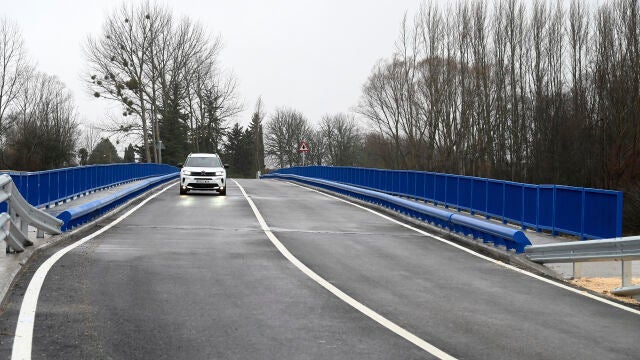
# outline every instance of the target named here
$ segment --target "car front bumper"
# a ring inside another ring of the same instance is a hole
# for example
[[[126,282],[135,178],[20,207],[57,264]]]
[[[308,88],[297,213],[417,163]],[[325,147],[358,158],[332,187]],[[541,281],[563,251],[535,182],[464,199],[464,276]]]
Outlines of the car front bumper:
[[[225,178],[221,176],[191,176],[181,175],[180,185],[183,189],[194,190],[224,190],[226,184]]]

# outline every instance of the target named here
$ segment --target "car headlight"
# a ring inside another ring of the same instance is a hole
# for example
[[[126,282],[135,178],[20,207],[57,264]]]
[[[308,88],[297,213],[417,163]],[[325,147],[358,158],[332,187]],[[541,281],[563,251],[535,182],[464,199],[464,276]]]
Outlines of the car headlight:
[[[188,176],[192,175],[191,174],[191,172],[189,171],[182,171],[182,174]]]

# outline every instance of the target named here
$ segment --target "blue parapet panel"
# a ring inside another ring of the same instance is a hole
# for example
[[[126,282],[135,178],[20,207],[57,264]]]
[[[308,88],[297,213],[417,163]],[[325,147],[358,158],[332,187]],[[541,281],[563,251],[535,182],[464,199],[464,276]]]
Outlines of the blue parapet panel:
[[[435,197],[435,175],[434,173],[426,172],[428,173],[424,173],[424,190],[425,196],[424,194],[425,200],[427,200],[434,201]]]
[[[445,174],[438,174],[434,173],[434,201],[440,204],[446,204],[446,181],[447,179]]]
[[[419,199],[426,199],[425,188],[425,173],[416,171],[415,172],[414,170],[413,175],[415,179],[415,197]]]
[[[459,177],[458,182],[458,201],[457,206],[462,209],[470,211],[473,209],[473,178],[469,177]]]
[[[516,183],[510,182],[504,182],[504,217],[508,219],[521,225],[523,224],[523,184]]]
[[[542,230],[550,230],[554,236],[557,232],[576,235],[585,238],[597,238],[622,236],[622,192],[551,185],[535,185],[480,178],[425,172],[397,170],[369,169],[346,167],[309,166],[280,169],[272,173],[290,174],[339,182],[374,190],[416,198],[439,205],[468,211],[473,214],[482,214],[526,227]]]
[[[523,217],[525,226],[533,228],[538,231],[538,211],[537,213],[538,205],[538,187],[533,185],[525,185],[523,188],[524,193],[523,200],[523,210],[524,212]]]
[[[490,180],[487,184],[487,192],[486,196],[487,200],[487,215],[488,215],[502,219],[503,215],[504,207],[504,181]]]
[[[391,178],[391,187],[390,191],[397,194],[400,193],[400,171],[396,170],[392,170],[391,173],[392,177]]]
[[[75,179],[70,169],[63,169],[64,176],[65,190],[64,189],[65,197],[67,198],[75,195],[77,192],[75,189]]]
[[[37,206],[39,203],[40,194],[39,193],[39,179],[41,175],[39,173],[35,173],[27,176],[26,181],[26,197],[21,189],[21,193],[26,200],[32,205]]]
[[[59,177],[59,171],[47,171],[42,173],[40,185],[40,190],[41,194],[40,201],[37,205],[42,205],[51,204],[52,202],[59,201],[60,197],[60,189],[61,185]]]
[[[622,208],[618,209],[618,201],[622,201],[622,193],[616,191],[612,191],[589,189],[585,189],[584,236],[591,239],[598,238],[609,238],[622,236],[621,228],[622,222],[618,217],[617,214],[622,212]]]
[[[444,175],[445,179],[445,204],[448,208],[450,206],[454,207],[459,204],[458,199],[458,186],[459,186],[458,182],[459,176],[448,175]]]
[[[477,212],[483,214],[487,214],[487,180],[479,178],[472,178],[472,211]]]
[[[414,171],[406,171],[406,188],[407,186],[406,192],[410,197],[415,198],[417,197],[416,190],[417,179],[416,172]]]
[[[540,185],[539,188],[538,206],[537,210],[538,214],[538,227],[541,229],[550,230],[554,230],[554,192],[555,186],[551,185]]]
[[[582,189],[562,186],[556,186],[555,191],[555,220],[554,225],[556,229],[566,233],[578,236],[582,236],[582,223],[583,193]]]

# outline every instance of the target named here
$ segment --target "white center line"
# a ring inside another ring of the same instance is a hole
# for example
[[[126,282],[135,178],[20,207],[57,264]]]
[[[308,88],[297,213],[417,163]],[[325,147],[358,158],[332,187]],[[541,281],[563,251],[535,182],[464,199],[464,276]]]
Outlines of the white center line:
[[[301,271],[327,290],[343,301],[391,331],[440,359],[455,359],[455,358],[389,320],[351,297],[327,281],[305,265],[292,254],[288,250],[278,239],[272,232],[254,203],[249,197],[242,186],[237,181],[233,180],[240,189],[253,211],[264,232],[277,249],[293,264]]]

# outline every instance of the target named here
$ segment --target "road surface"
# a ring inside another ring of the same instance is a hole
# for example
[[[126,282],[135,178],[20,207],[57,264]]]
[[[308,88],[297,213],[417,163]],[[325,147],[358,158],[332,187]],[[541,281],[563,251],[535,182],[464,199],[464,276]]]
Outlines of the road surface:
[[[35,358],[248,359],[429,359],[448,356],[463,359],[636,359],[640,351],[640,315],[548,283],[505,267],[358,207],[320,193],[284,181],[238,180],[264,221],[262,225],[238,185],[230,180],[227,197],[199,194],[179,195],[177,185],[169,188],[112,227],[62,256],[48,271],[38,298],[30,354]],[[20,308],[32,275],[48,257],[61,249],[62,245],[48,249],[30,262],[12,290],[0,316],[0,358],[11,358]],[[103,220],[105,227],[115,218]]]

